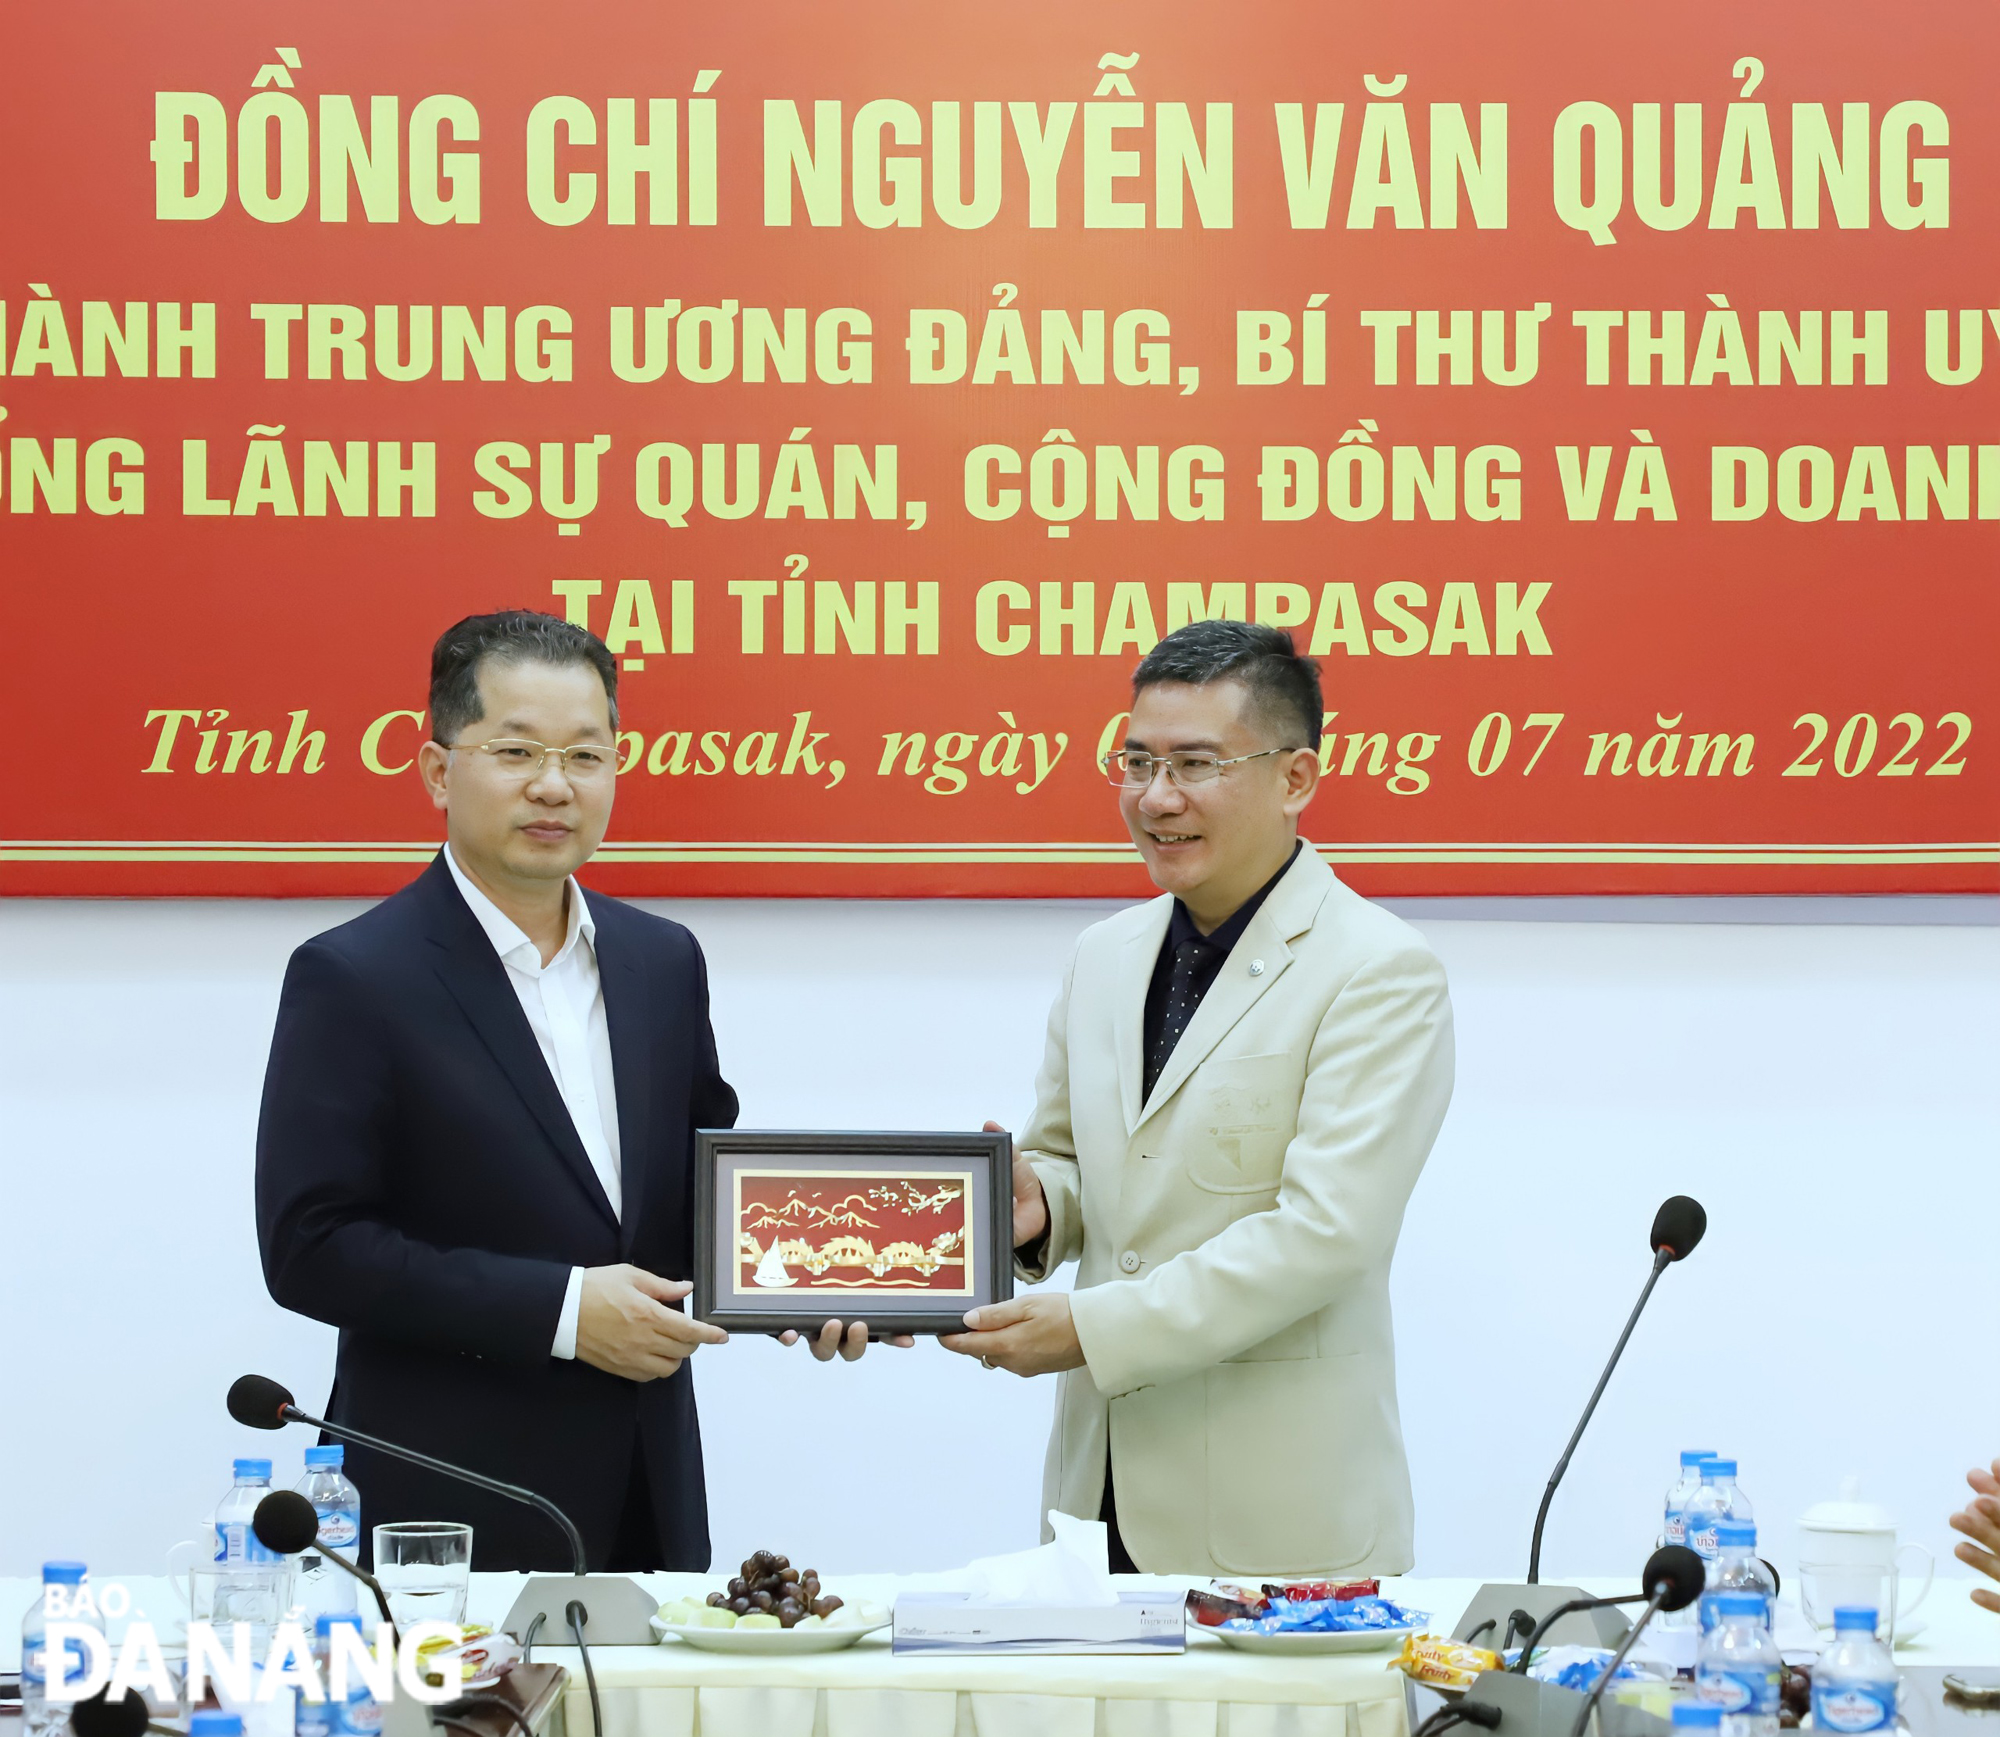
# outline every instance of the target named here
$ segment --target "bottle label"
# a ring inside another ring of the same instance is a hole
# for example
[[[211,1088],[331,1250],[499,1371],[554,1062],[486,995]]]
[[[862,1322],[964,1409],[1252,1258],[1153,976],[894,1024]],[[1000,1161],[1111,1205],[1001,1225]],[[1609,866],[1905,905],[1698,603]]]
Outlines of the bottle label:
[[[1719,1541],[1715,1524],[1711,1522],[1687,1536],[1686,1543],[1706,1561],[1713,1561],[1719,1556]]]
[[[1705,1592],[1699,1600],[1699,1614],[1701,1631],[1705,1634],[1712,1632],[1719,1624],[1717,1606],[1718,1592]],[[1760,1620],[1766,1630],[1774,1630],[1775,1612],[1774,1601],[1767,1597],[1764,1601],[1764,1612]],[[1740,1592],[1752,1589],[1737,1587],[1728,1590]]]
[[[259,1540],[249,1524],[237,1521],[216,1524],[217,1549],[214,1560],[219,1563],[273,1563],[279,1558]]]
[[[364,1695],[351,1699],[341,1708],[337,1709],[334,1725],[335,1737],[379,1737],[383,1726],[383,1717],[380,1704],[372,1697]]]
[[[1665,1544],[1685,1546],[1686,1542],[1685,1510],[1671,1506],[1666,1509],[1665,1518]]]
[[[60,1681],[66,1685],[81,1683],[88,1674],[83,1648],[75,1642],[65,1642],[59,1660],[51,1661],[47,1656],[47,1640],[44,1632],[23,1635],[20,1675],[24,1697],[45,1698],[49,1665],[55,1662],[61,1664]]]
[[[347,1552],[353,1549],[359,1538],[359,1510],[344,1506],[320,1507],[317,1542],[328,1548]]]
[[[1726,1715],[1736,1713],[1775,1715],[1779,1708],[1781,1671],[1779,1665],[1746,1665],[1727,1669],[1704,1663],[1697,1671],[1697,1694],[1701,1701],[1721,1707]]]
[[[1850,1685],[1837,1689],[1816,1690],[1812,1700],[1815,1727],[1846,1733],[1857,1733],[1892,1727],[1896,1720],[1897,1693],[1895,1683]]]

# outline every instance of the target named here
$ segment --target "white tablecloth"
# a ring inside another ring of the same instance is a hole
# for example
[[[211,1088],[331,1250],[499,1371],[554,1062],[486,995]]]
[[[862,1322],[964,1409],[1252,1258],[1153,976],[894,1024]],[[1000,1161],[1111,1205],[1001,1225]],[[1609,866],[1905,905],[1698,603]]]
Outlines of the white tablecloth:
[[[673,1641],[657,1647],[594,1649],[607,1737],[1408,1737],[1403,1678],[1389,1667],[1387,1652],[1295,1660],[1235,1653],[1207,1636],[1194,1636],[1180,1657],[892,1657],[885,1631],[844,1652],[788,1660],[710,1655]],[[2000,1620],[1969,1604],[1969,1581],[1940,1580],[1925,1608],[1926,1629],[1897,1652],[1901,1663],[2000,1667]],[[1390,1596],[1431,1613],[1433,1631],[1448,1633],[1478,1582],[1413,1578],[1384,1584]],[[18,1669],[19,1619],[39,1589],[34,1582],[0,1579],[0,1668]],[[516,1575],[474,1574],[468,1614],[475,1620],[499,1621],[521,1583]],[[575,1650],[539,1646],[536,1657],[569,1665],[573,1674],[567,1716],[569,1737],[590,1737],[589,1709]],[[160,1578],[123,1577],[137,1610],[170,1622],[178,1609]],[[893,1578],[827,1574],[828,1589],[887,1603],[894,1598]],[[720,1583],[684,1574],[640,1577],[661,1599]],[[1623,1584],[1586,1581],[1588,1590],[1624,1591]]]

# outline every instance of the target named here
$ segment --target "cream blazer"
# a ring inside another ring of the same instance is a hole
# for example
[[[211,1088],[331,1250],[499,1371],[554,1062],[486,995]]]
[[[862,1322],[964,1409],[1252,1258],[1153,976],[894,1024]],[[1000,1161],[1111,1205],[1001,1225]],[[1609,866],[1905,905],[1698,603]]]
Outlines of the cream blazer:
[[[1149,1098],[1140,1100],[1144,1000],[1173,906],[1169,896],[1121,912],[1082,934],[1051,1015],[1035,1113],[1020,1142],[1046,1190],[1051,1224],[1044,1257],[1019,1271],[1032,1282],[1077,1259],[1072,1313],[1087,1366],[1061,1376],[1043,1504],[1088,1519],[1099,1515],[1109,1443],[1121,1535],[1147,1571],[1199,1574],[1403,1573],[1412,1566],[1413,1508],[1398,1415],[1388,1278],[1405,1206],[1446,1111],[1453,1078],[1452,1018],[1443,966],[1415,930],[1345,887],[1308,844],[1265,899],[1201,1003]]]

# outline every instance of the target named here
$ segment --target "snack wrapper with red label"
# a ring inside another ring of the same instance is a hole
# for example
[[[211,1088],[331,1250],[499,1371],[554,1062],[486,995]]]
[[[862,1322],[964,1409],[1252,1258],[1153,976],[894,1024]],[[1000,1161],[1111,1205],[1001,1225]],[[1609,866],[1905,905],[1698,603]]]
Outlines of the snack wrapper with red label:
[[[520,1644],[511,1634],[493,1633],[482,1624],[465,1626],[462,1639],[456,1646],[441,1636],[420,1644],[417,1650],[418,1665],[427,1683],[438,1687],[454,1680],[466,1687],[493,1683],[523,1659]]]
[[[1269,1599],[1281,1598],[1297,1602],[1316,1601],[1346,1601],[1358,1598],[1381,1596],[1379,1579],[1369,1578],[1349,1581],[1330,1581],[1322,1580],[1286,1583],[1264,1583],[1262,1590]]]
[[[1217,1627],[1230,1620],[1257,1617],[1268,1609],[1270,1601],[1255,1590],[1219,1582],[1210,1590],[1191,1589],[1187,1595],[1187,1609],[1199,1626]]]
[[[1500,1656],[1493,1651],[1426,1634],[1408,1636],[1395,1665],[1413,1678],[1437,1688],[1460,1690],[1468,1688],[1481,1673],[1501,1668]]]

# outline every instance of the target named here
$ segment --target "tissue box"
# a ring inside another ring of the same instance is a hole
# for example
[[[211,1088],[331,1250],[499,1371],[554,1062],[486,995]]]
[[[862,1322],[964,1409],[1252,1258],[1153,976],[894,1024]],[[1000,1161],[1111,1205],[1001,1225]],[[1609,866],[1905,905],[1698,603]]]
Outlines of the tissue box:
[[[898,1654],[1151,1654],[1184,1652],[1186,1643],[1185,1592],[1177,1587],[1120,1591],[1118,1604],[1100,1606],[975,1602],[962,1592],[904,1592],[895,1599],[892,1650]]]

